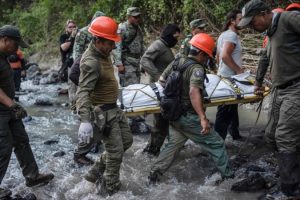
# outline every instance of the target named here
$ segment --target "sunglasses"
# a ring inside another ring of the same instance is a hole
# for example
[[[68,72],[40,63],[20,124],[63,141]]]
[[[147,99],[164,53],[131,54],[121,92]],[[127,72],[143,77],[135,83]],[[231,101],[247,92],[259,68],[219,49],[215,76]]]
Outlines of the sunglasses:
[[[68,26],[68,28],[76,28],[76,26]]]

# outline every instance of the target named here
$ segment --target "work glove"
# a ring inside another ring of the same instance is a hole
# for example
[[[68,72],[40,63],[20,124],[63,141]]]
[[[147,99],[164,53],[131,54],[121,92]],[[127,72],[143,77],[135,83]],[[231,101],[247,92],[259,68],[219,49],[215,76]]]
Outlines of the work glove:
[[[20,119],[25,118],[27,116],[27,112],[26,111],[23,107],[16,103],[15,103],[10,107],[10,111],[11,109],[13,119],[17,120]]]
[[[78,138],[80,143],[82,143],[89,144],[91,140],[92,137],[93,139],[93,128],[91,123],[89,122],[82,122],[80,125],[78,133]]]

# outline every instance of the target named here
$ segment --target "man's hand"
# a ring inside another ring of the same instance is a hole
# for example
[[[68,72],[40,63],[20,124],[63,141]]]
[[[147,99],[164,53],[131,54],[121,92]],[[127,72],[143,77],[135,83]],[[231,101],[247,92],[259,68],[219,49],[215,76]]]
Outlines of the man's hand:
[[[13,116],[13,119],[17,120],[20,119],[25,118],[27,116],[27,112],[26,111],[23,107],[18,104],[14,103],[10,108],[11,111]]]
[[[263,96],[263,95],[265,91],[265,87],[260,84],[256,82],[254,83],[255,87],[254,90],[254,94],[259,96]]]
[[[117,65],[118,69],[118,72],[121,74],[125,74],[125,69],[124,65]]]
[[[245,73],[244,72],[244,68],[240,68],[236,73],[237,74]]]
[[[201,126],[202,127],[201,134],[205,135],[209,133],[210,131],[210,127],[211,129],[210,125],[209,120],[205,118],[200,120]]]
[[[82,143],[89,144],[91,140],[92,137],[93,139],[93,128],[91,123],[89,122],[82,122],[80,125],[78,133],[78,138],[80,143]]]

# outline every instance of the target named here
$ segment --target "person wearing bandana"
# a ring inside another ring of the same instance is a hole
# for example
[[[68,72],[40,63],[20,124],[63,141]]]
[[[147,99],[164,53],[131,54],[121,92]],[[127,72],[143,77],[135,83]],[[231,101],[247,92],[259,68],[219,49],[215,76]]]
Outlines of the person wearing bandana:
[[[173,24],[169,24],[164,27],[161,33],[160,37],[151,44],[145,52],[141,59],[140,65],[141,71],[145,71],[150,77],[150,83],[158,81],[159,77],[165,69],[174,59],[173,53],[171,49],[177,44],[180,33],[180,29],[177,25]],[[148,143],[143,151],[156,156],[159,154],[161,146],[163,145],[165,139],[169,132],[169,122],[163,118],[161,114],[154,114],[154,130],[152,130]]]

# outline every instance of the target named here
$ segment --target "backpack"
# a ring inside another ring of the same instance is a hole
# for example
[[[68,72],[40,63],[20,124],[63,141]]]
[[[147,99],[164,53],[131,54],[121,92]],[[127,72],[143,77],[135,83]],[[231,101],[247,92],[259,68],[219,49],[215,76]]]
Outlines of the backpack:
[[[183,79],[182,75],[183,73],[190,65],[198,63],[198,62],[192,59],[187,58],[184,62],[183,64],[179,65],[180,58],[176,58],[173,63],[172,66],[172,71],[169,75],[166,80],[164,91],[164,96],[160,98],[160,103],[161,113],[162,115],[166,120],[173,121],[177,120],[181,115],[185,113],[185,110],[183,106],[181,101],[181,97],[183,85]]]

